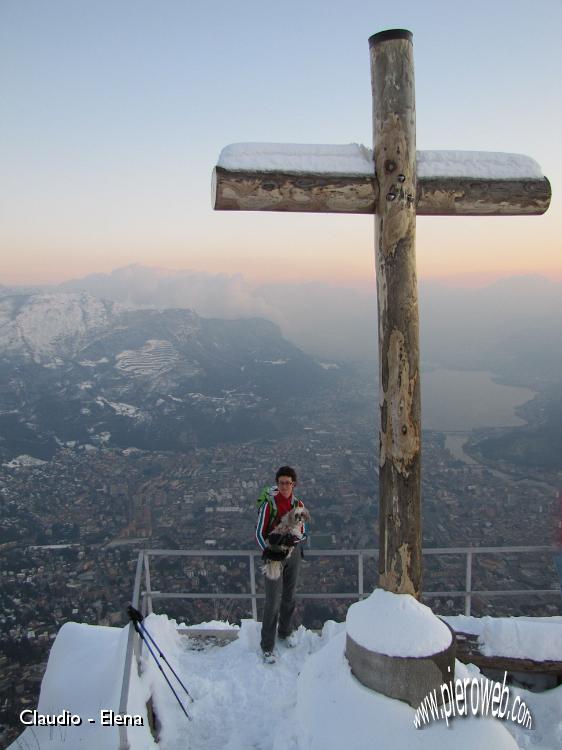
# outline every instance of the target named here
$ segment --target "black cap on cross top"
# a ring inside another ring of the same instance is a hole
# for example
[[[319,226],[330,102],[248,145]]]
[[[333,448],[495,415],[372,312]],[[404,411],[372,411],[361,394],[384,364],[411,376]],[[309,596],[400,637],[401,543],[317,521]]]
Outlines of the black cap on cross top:
[[[369,46],[372,47],[381,42],[390,40],[403,39],[413,42],[413,33],[404,29],[391,29],[376,33],[369,38]]]

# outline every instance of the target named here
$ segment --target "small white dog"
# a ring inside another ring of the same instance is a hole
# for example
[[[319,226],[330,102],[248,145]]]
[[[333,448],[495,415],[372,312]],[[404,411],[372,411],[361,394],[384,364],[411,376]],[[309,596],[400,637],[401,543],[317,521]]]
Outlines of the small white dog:
[[[270,580],[278,580],[282,571],[282,560],[290,557],[293,552],[294,545],[300,542],[304,537],[304,524],[310,520],[310,515],[307,509],[303,506],[294,508],[283,516],[279,523],[273,530],[268,537],[266,550],[268,549],[275,553],[280,553],[281,557],[285,551],[287,554],[279,560],[271,559],[267,559],[262,567],[262,571]],[[286,543],[290,541],[286,537],[290,538],[291,543]]]

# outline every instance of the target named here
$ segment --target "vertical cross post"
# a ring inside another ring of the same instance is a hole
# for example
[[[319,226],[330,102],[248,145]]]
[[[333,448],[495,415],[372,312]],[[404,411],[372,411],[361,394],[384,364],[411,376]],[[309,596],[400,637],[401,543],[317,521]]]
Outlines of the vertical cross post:
[[[420,469],[421,429],[419,358],[419,326],[415,248],[416,202],[416,133],[412,32],[399,29],[379,33],[369,38],[373,103],[373,131],[375,170],[379,191],[375,220],[375,240],[379,333],[380,452],[379,491],[379,580],[382,587],[394,593],[408,593],[420,598],[422,583]]]
[[[416,215],[525,215],[545,213],[550,203],[551,187],[536,162],[520,155],[461,152],[419,152],[416,164],[416,133],[412,32],[392,29],[376,34],[369,39],[372,75],[374,163],[368,150],[359,145],[321,146],[298,144],[234,144],[223,149],[213,176],[213,205],[218,210],[303,211],[329,213],[375,213],[375,248],[377,275],[379,338],[380,440],[379,585],[393,594],[410,594],[419,599],[422,585],[420,460],[421,456],[421,428],[419,350],[419,325],[415,249]],[[349,614],[366,604],[360,601],[348,611],[346,653],[353,673],[363,685],[416,707],[431,691],[454,679],[455,645],[451,633],[436,618],[425,628],[434,634],[440,631],[439,650],[431,638],[423,651],[403,649],[396,657],[378,647],[379,632],[371,643],[362,626],[356,633]],[[422,633],[407,615],[400,625],[401,637],[413,644]],[[375,592],[381,612],[387,611],[390,600],[402,600],[398,606],[411,605],[407,597],[392,597],[383,592]],[[359,560],[359,590],[361,594],[362,556]],[[369,617],[378,617],[369,601]]]

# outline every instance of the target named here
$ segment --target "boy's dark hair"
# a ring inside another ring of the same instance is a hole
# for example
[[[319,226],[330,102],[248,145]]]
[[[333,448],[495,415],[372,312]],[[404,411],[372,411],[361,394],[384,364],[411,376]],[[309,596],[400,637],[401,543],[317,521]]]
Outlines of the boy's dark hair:
[[[295,484],[297,481],[297,475],[295,469],[289,466],[281,466],[277,471],[275,476],[277,482],[281,476],[290,477]]]

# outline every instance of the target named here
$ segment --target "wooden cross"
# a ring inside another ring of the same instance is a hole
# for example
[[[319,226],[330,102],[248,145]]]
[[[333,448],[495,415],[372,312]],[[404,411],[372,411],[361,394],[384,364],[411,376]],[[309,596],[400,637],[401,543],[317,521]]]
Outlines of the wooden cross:
[[[551,193],[549,183],[533,160],[519,155],[470,152],[416,152],[414,75],[412,33],[401,29],[381,32],[369,38],[373,103],[373,152],[362,146],[322,146],[258,144],[239,144],[224,148],[213,176],[213,206],[220,210],[299,211],[341,213],[374,213],[379,332],[380,449],[379,571],[381,587],[396,593],[409,593],[420,598],[422,577],[421,542],[420,450],[421,442],[418,313],[415,249],[416,215],[506,215],[541,214],[548,209]]]

